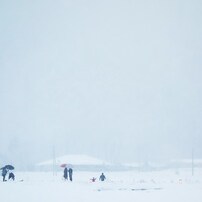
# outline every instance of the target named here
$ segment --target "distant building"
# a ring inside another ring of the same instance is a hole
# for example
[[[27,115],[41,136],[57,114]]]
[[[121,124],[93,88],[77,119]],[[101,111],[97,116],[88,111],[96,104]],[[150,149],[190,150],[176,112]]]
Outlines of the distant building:
[[[87,171],[95,171],[106,170],[113,165],[109,163],[104,161],[97,158],[92,157],[87,155],[66,155],[59,157],[38,163],[37,163],[35,168],[40,171],[44,171],[61,170],[61,167],[59,167],[63,164],[67,164],[67,166],[73,167],[74,170]]]
[[[161,162],[162,161],[156,162],[152,161],[148,161],[139,163],[129,163],[123,165],[129,170],[147,171],[156,171],[168,169],[184,169],[189,168],[187,169],[194,168],[202,168],[202,159],[174,159],[169,161],[169,160]]]
[[[175,159],[170,162],[170,167],[183,168],[190,168],[192,167],[192,163],[194,167],[197,168],[202,168],[202,159],[193,159],[193,162],[192,159]]]

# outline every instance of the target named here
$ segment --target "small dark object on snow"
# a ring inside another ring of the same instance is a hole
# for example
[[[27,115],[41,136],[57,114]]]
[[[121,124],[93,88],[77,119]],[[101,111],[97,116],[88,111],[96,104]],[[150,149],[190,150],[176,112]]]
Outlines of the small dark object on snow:
[[[93,182],[97,181],[96,180],[96,178],[94,177],[91,179],[89,179]]]

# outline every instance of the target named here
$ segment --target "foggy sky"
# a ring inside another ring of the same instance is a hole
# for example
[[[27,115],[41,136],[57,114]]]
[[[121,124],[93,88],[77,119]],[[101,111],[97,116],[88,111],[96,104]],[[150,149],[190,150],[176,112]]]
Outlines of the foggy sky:
[[[196,157],[202,157],[201,137],[202,127],[202,97],[201,93],[202,85],[201,77],[202,73],[202,2],[198,0],[104,0],[100,1],[92,0],[34,0],[27,1],[23,0],[11,1],[1,0],[0,13],[0,146],[0,161],[28,164],[51,158],[53,146],[57,155],[78,153],[87,154],[111,161],[120,162],[132,162],[150,159],[189,158],[194,147]]]

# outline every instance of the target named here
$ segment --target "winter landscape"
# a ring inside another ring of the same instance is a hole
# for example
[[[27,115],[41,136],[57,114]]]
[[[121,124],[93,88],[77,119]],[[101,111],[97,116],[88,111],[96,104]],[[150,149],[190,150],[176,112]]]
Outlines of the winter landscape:
[[[89,202],[93,201],[104,202],[102,201],[132,202],[136,201],[143,202],[155,201],[156,202],[177,202],[181,201],[186,202],[200,202],[202,197],[202,174],[201,170],[197,170],[196,176],[192,177],[189,170],[185,170],[177,174],[171,171],[141,173],[139,172],[107,172],[107,180],[103,182],[97,181],[93,182],[89,179],[93,177],[99,177],[100,173],[96,172],[76,172],[74,175],[74,181],[72,182],[63,180],[61,172],[54,176],[51,172],[47,173],[36,173],[30,172],[16,173],[16,181],[12,182],[0,183],[0,194],[2,201],[11,202],[17,201],[26,202],[39,202],[50,201],[48,202],[64,201],[81,202],[79,201]]]
[[[202,0],[10,0],[0,0],[0,202],[60,202],[64,201],[79,202],[202,202],[202,68]]]

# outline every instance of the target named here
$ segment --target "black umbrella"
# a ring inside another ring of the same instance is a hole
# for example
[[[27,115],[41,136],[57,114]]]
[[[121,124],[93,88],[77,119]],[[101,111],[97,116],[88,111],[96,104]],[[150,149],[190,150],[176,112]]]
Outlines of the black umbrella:
[[[10,170],[14,170],[14,166],[10,165],[5,165],[3,168]]]

